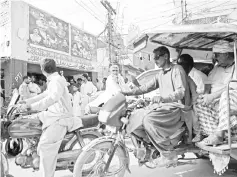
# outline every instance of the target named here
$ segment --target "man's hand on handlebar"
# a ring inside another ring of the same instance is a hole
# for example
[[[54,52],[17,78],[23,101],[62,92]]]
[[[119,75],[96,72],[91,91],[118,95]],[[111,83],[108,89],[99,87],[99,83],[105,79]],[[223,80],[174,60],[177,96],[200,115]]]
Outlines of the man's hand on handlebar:
[[[17,103],[19,104],[26,104],[26,101],[22,100]]]
[[[31,111],[31,109],[30,105],[29,105],[25,103],[23,104],[19,104],[17,107],[17,111],[20,112]]]
[[[154,96],[152,99],[152,103],[159,103],[163,102],[163,100],[161,96]]]

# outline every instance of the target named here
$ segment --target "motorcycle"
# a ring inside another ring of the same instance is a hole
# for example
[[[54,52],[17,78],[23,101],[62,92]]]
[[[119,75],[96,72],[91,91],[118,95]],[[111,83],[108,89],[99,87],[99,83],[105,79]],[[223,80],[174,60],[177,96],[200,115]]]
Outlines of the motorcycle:
[[[1,156],[1,177],[13,177],[13,176],[9,174],[9,164],[6,156],[5,153],[2,152],[2,142],[0,142]]]
[[[148,104],[144,101],[138,101],[128,108],[125,96],[122,94],[117,94],[108,101],[101,109],[99,113],[99,121],[105,125],[105,129],[110,130],[111,134],[108,136],[101,137],[91,141],[88,145],[84,147],[82,153],[79,155],[74,167],[74,177],[97,176],[111,176],[116,175],[120,177],[124,176],[126,169],[130,172],[129,167],[129,150],[126,146],[125,142],[126,132],[126,127],[129,123],[129,119],[131,118],[133,110],[142,108]],[[144,165],[150,168],[156,168],[154,160],[160,156],[160,152],[156,149],[152,143],[140,137],[133,133],[131,133],[131,137],[133,144],[136,148],[134,152],[135,156],[138,160],[139,165]],[[189,152],[200,153],[200,149],[196,148],[192,145],[185,144],[187,129],[184,125],[182,128],[173,135],[170,138],[177,142],[177,146],[175,148],[176,155],[180,155],[184,157],[184,153]],[[173,167],[177,163],[173,163],[168,165]],[[95,154],[101,158],[94,159]]]
[[[23,168],[32,168],[35,170],[39,170],[39,164],[40,158],[37,154],[37,146],[39,142],[40,137],[42,133],[42,126],[41,122],[37,119],[35,119],[36,115],[31,112],[26,112],[16,113],[16,107],[12,106],[8,111],[5,119],[1,123],[1,143],[12,138],[16,139],[20,142],[22,151],[23,147],[22,139],[25,139],[27,146],[26,150],[22,153],[17,155],[15,158],[15,163]],[[80,117],[82,121],[83,127],[77,129],[73,131],[66,134],[61,144],[60,148],[58,152],[58,156],[56,170],[63,170],[68,169],[72,172],[76,160],[82,149],[87,143],[96,138],[101,137],[101,133],[98,132],[98,115],[94,114]],[[17,96],[13,98],[15,99],[12,103],[16,103],[19,97]],[[2,171],[7,171],[4,165]],[[6,144],[6,151],[9,146],[11,145]]]

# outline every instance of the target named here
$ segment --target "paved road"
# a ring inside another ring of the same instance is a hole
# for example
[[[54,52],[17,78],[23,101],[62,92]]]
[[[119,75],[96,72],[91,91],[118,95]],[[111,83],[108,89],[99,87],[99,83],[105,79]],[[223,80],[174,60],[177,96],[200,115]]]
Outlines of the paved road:
[[[131,174],[127,173],[126,172],[126,177],[216,177],[219,175],[214,174],[212,165],[210,161],[201,159],[187,160],[181,162],[180,165],[174,168],[173,167],[169,168],[163,168],[149,169],[144,166],[143,167],[139,167],[137,161],[137,160],[131,152],[130,154],[130,166]],[[34,173],[32,169],[22,169],[18,166],[15,165],[14,160],[15,159],[10,159],[10,174],[11,174],[15,177],[41,177],[37,171],[35,172]],[[229,166],[229,170],[222,175],[224,177],[236,177],[237,175],[237,162],[232,162]],[[55,177],[72,177],[72,175],[70,171],[66,170],[64,171],[57,171],[55,175]],[[185,155],[188,158],[192,158],[196,156],[190,153]],[[126,144],[132,148],[131,143]]]
[[[219,176],[213,173],[213,168],[209,160],[198,160],[200,159],[190,161],[186,161],[186,163],[175,168],[171,167],[172,168],[165,168],[149,169],[145,167],[140,167],[138,166],[135,158],[131,156],[131,163],[130,168],[132,173],[131,174],[127,173],[125,177],[215,177]],[[38,172],[34,172],[33,173],[31,169],[24,169],[24,170],[14,164],[14,160],[12,159],[11,158],[10,167],[10,173],[15,177],[40,177],[39,173]],[[229,167],[230,169],[223,175],[221,176],[225,177],[236,177],[237,175],[237,163],[231,163]],[[72,173],[67,170],[63,171],[57,171],[55,177],[72,177]]]

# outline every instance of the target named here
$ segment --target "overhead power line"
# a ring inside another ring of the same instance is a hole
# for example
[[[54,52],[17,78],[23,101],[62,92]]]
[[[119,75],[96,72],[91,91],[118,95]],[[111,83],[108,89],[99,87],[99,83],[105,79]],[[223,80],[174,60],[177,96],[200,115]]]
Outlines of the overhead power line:
[[[100,12],[98,13],[103,13],[101,14],[105,13],[101,11],[98,6],[96,6],[94,2],[91,0],[89,0],[92,5]]]
[[[82,4],[94,14],[95,14],[95,16],[99,17],[99,15],[94,11],[85,3],[82,1],[80,1]],[[105,15],[104,14],[104,16],[105,16]]]
[[[172,20],[174,19],[170,20],[164,23],[157,25],[153,27],[144,29],[142,32],[144,32],[150,29],[153,29],[164,25],[169,24],[167,23],[174,21]]]
[[[206,12],[200,12],[194,13],[191,15],[202,15],[214,13],[222,12],[230,10],[234,10],[237,9],[237,7],[233,8],[223,9],[217,10]]]
[[[227,1],[216,6],[209,8],[210,9],[217,7],[218,7],[231,1],[232,0],[228,0],[230,1]],[[195,8],[192,8],[188,10],[194,9]],[[215,0],[211,2],[217,1]],[[198,11],[198,10],[197,9],[197,11]]]
[[[200,3],[202,2],[206,2],[208,3],[201,4],[201,6],[211,3],[217,0],[210,1],[212,2],[207,2],[206,0],[205,1],[201,1],[194,3],[192,3],[192,5],[195,4],[199,4],[199,5],[194,7],[194,8],[199,7]],[[161,14],[175,10],[181,7],[181,6],[181,5],[174,8],[159,12],[159,14]],[[139,19],[138,17],[136,21],[135,19],[135,23],[138,22],[142,21],[146,21],[148,19],[143,19],[137,20]],[[154,19],[161,18],[161,16],[157,16],[149,18],[150,19]],[[179,13],[177,14],[179,14],[183,13],[181,12]],[[173,15],[172,13],[171,15]]]
[[[97,17],[83,6],[76,0],[74,0],[77,4],[85,10],[90,14],[96,19],[102,23],[103,24],[105,24],[105,22],[104,22],[100,19]]]

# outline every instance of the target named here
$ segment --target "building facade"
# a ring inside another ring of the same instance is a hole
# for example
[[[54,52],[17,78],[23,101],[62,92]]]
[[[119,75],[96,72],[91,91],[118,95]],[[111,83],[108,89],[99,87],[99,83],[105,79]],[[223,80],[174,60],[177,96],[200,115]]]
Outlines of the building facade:
[[[56,62],[59,69],[63,71],[65,76],[78,76],[78,75],[86,72],[94,81],[98,75],[98,66],[97,51],[98,47],[105,47],[101,41],[98,41],[96,37],[50,14],[21,1],[17,1],[1,0],[1,12],[2,18],[0,23],[1,49],[0,47],[1,66],[1,70],[4,74],[4,81],[5,95],[9,96],[13,88],[19,87],[22,81],[22,76],[29,74],[41,74],[39,63],[42,58],[53,58]]]

